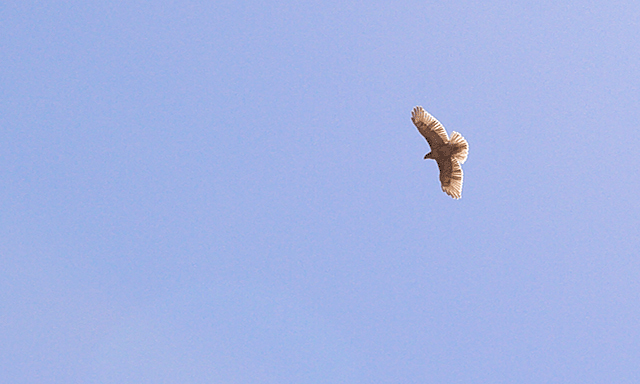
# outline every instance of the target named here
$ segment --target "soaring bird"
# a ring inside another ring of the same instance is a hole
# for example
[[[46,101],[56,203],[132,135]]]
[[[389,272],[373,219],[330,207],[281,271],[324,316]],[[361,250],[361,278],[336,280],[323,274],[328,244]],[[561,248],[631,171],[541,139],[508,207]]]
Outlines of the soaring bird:
[[[463,172],[460,165],[466,161],[468,154],[468,143],[460,134],[454,131],[450,139],[441,123],[420,106],[416,106],[412,112],[412,120],[418,130],[425,138],[430,145],[431,151],[425,155],[424,159],[434,159],[437,163],[439,168],[442,190],[450,196],[455,199],[461,198],[462,185],[463,181]]]

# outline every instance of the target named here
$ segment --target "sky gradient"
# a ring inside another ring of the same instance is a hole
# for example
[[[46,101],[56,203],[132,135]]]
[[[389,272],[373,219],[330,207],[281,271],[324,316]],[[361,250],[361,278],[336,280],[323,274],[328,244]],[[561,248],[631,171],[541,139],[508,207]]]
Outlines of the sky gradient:
[[[0,263],[0,371],[6,383],[640,383],[640,179],[638,173],[640,138],[640,3],[633,1],[358,2],[128,1],[5,2],[0,7]],[[441,192],[435,161],[422,159],[430,148],[410,121],[411,109],[420,104],[449,130],[460,132],[470,144],[461,201]]]

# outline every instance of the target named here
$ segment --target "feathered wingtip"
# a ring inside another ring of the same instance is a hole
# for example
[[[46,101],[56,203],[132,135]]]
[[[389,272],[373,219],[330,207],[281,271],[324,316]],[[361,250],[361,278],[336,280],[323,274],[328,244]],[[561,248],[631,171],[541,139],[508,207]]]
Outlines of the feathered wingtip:
[[[457,132],[453,132],[449,143],[454,146],[452,157],[456,160],[461,164],[465,162],[468,156],[468,144],[464,137]]]
[[[459,162],[455,160],[451,160],[451,170],[448,176],[443,180],[441,176],[442,190],[448,195],[455,199],[461,199],[463,180],[463,172]]]

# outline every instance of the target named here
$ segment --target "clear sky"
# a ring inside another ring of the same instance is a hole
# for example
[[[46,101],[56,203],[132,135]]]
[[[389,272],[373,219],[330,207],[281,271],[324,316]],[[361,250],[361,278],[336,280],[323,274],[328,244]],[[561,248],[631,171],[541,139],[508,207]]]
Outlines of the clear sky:
[[[318,1],[128,1],[11,1],[0,4],[0,371],[5,383],[640,383],[640,154],[640,3],[636,0],[372,2]],[[469,141],[462,200],[453,200],[440,190],[436,162],[422,158],[430,149],[409,119],[412,107],[422,105],[451,131],[458,131]]]

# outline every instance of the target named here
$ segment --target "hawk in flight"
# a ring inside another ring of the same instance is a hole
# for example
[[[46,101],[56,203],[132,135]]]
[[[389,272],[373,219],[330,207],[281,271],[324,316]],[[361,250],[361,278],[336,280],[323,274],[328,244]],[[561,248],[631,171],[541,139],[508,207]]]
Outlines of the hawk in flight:
[[[468,155],[468,143],[458,132],[452,132],[451,138],[449,138],[442,124],[419,105],[412,110],[412,120],[418,130],[425,138],[430,145],[431,151],[425,155],[424,159],[434,159],[437,163],[439,168],[442,190],[450,196],[455,199],[461,198],[462,185],[463,181],[463,173],[460,164],[464,163]]]

